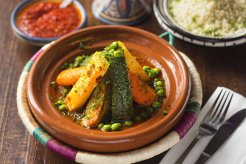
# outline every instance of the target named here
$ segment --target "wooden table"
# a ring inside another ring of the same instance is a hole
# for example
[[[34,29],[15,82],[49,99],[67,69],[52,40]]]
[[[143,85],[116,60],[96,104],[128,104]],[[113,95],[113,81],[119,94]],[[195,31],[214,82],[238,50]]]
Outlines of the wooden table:
[[[14,0],[8,1],[0,0],[0,133],[0,163],[68,163],[71,162],[63,158],[47,149],[35,140],[28,132],[22,123],[17,113],[16,98],[16,90],[19,77],[25,64],[39,48],[22,42],[13,34],[10,24],[10,16],[13,9],[21,0]],[[179,50],[187,54],[193,61],[195,63],[200,74],[203,86],[204,96],[204,103],[208,99],[217,86],[225,86],[246,96],[246,45],[230,48],[209,48],[193,45],[177,39],[175,39],[175,47]],[[153,13],[152,16],[145,22],[136,27],[144,29],[159,35],[163,31],[157,22]],[[92,26],[102,24],[97,20],[95,19],[91,12],[91,1],[85,0],[81,0],[88,12],[88,26]],[[162,154],[143,163],[158,163],[163,155]]]

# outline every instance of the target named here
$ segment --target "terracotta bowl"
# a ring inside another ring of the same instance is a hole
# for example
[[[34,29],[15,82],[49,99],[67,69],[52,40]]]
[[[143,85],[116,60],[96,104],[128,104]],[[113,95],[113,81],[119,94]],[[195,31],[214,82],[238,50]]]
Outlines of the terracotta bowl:
[[[179,120],[184,110],[189,94],[189,77],[187,68],[185,63],[177,51],[164,40],[153,34],[133,27],[117,26],[96,26],[83,29],[65,36],[58,40],[40,55],[32,67],[27,84],[27,95],[32,112],[39,123],[52,135],[63,142],[80,149],[96,152],[115,152],[126,151],[138,148],[155,141],[170,131]],[[97,130],[92,130],[81,127],[59,113],[50,100],[50,95],[52,91],[49,86],[50,82],[54,80],[61,69],[61,64],[82,53],[78,46],[81,40],[85,43],[86,49],[82,50],[84,54],[89,54],[101,49],[112,42],[119,40],[125,43],[131,52],[139,59],[143,59],[162,69],[163,75],[162,75],[166,82],[167,97],[164,101],[162,108],[152,117],[148,120],[136,126],[121,131],[113,132],[105,132]],[[162,110],[168,110],[168,115],[162,117]]]

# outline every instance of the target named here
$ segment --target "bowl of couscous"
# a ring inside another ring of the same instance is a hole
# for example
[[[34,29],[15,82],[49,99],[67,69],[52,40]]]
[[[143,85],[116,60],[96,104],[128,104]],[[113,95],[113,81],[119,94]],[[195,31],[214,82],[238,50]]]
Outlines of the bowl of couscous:
[[[155,15],[159,23],[163,28],[171,33],[176,37],[191,43],[204,46],[215,47],[227,47],[231,46],[240,45],[246,43],[246,0],[225,0],[221,1],[213,0],[154,0],[154,9]]]

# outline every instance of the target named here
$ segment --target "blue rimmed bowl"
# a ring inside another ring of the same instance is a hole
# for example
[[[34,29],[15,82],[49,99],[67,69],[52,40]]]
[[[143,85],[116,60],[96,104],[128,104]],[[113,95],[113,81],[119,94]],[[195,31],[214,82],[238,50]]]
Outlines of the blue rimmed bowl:
[[[11,26],[13,30],[17,37],[21,39],[21,40],[33,45],[37,45],[40,46],[47,44],[61,37],[62,36],[57,37],[47,38],[35,37],[31,36],[26,33],[22,31],[21,31],[17,25],[17,18],[21,11],[26,7],[31,4],[36,2],[45,1],[47,2],[47,0],[24,0],[24,1],[18,4],[13,11],[11,15],[10,22],[11,20]],[[84,7],[78,0],[75,0],[72,2],[78,10],[81,15],[81,21],[77,28],[72,31],[75,31],[82,28],[86,26],[87,20],[87,16],[86,11]],[[63,0],[55,0],[58,1],[58,2]]]
[[[212,37],[208,37],[195,34],[186,30],[176,23],[173,19],[169,12],[168,8],[169,4],[172,0],[154,0],[153,7],[154,13],[161,27],[172,34],[176,37],[190,43],[202,46],[211,47],[227,47],[239,45],[244,44],[246,43],[246,34],[245,32],[231,36],[218,38]]]

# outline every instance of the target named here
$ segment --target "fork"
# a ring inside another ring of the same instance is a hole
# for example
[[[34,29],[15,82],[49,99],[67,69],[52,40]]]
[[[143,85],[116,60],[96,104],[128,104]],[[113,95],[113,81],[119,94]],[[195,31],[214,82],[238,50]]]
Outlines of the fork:
[[[182,154],[175,163],[176,164],[182,164],[182,163],[195,144],[199,141],[199,139],[205,136],[207,136],[212,135],[216,133],[219,127],[219,126],[224,120],[230,105],[233,96],[233,92],[231,95],[228,102],[227,102],[230,92],[222,89],[214,102],[209,110],[209,111],[200,125],[199,129],[199,133],[194,139],[191,143]],[[227,106],[224,108],[225,104]],[[226,94],[226,98],[225,96]]]

